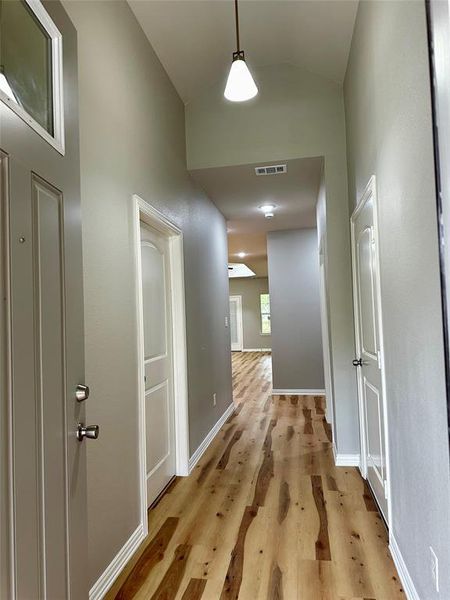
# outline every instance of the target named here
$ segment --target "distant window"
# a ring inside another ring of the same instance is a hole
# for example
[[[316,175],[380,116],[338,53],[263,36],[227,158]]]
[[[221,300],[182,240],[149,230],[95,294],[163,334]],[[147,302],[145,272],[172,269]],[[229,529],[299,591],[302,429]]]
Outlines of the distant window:
[[[269,294],[260,294],[260,301],[261,323],[261,332],[263,335],[267,335],[271,334],[270,307],[270,299]]]

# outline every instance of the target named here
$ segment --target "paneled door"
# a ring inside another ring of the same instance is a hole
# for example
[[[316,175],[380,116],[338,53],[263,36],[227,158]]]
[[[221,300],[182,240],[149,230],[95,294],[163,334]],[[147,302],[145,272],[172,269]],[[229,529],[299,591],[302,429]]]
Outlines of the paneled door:
[[[173,346],[172,341],[172,314],[170,302],[170,265],[169,238],[141,221],[141,265],[144,353],[145,395],[146,463],[147,495],[147,505],[150,506],[175,475],[176,471],[175,431],[174,422]]]
[[[372,179],[352,218],[352,244],[353,258],[356,345],[357,355],[353,363],[357,370],[361,428],[362,470],[367,479],[384,517],[388,522],[388,494],[386,417],[383,378],[382,340],[377,241],[374,220],[375,180]]]
[[[85,429],[84,414],[88,392],[84,379],[83,289],[79,172],[77,62],[76,32],[59,2],[9,2],[1,1],[1,54],[2,58],[0,106],[1,130],[0,146],[1,178],[2,304],[1,421],[9,444],[2,444],[1,468],[2,472],[2,557],[1,597],[15,600],[34,599],[82,600],[88,597],[87,565],[86,482],[86,437],[97,437],[97,428]]]
[[[242,296],[230,296],[229,300],[230,304],[230,324],[231,346],[231,351],[243,351],[243,335],[242,312]]]

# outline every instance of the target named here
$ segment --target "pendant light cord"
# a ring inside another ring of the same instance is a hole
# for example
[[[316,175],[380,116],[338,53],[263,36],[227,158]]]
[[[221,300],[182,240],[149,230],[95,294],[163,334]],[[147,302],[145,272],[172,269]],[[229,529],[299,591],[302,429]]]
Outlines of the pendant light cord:
[[[235,0],[235,13],[236,31],[237,51],[239,54],[240,50],[240,42],[239,27],[239,23],[238,4],[238,0]]]

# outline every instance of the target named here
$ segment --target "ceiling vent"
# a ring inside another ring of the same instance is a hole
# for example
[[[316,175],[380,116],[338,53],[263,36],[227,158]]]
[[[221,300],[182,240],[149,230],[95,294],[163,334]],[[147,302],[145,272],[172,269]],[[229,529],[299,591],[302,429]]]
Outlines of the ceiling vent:
[[[285,173],[287,173],[287,166],[288,165],[285,164],[281,165],[277,165],[256,167],[255,172],[257,176],[266,175],[275,175]]]

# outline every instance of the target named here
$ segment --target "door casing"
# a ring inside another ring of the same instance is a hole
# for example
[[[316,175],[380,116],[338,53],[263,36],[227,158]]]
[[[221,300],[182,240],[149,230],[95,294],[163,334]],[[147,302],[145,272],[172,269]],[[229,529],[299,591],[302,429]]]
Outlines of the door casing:
[[[140,226],[142,222],[162,233],[168,237],[170,261],[170,301],[172,313],[172,326],[170,334],[172,338],[175,428],[176,476],[187,476],[189,472],[189,433],[186,332],[184,274],[183,231],[172,223],[157,209],[137,195],[132,196],[134,265],[135,269],[135,287],[137,330],[137,345],[138,367],[137,371],[138,389],[139,433],[139,458],[141,521],[146,535],[148,531],[147,519],[146,462],[146,440],[144,362],[144,342],[143,305],[141,271]]]
[[[0,298],[4,298],[0,310],[0,458],[0,488],[3,492],[0,497],[0,597],[14,597],[15,593],[14,588],[13,515],[12,480],[13,468],[12,461],[13,457],[12,448],[12,412],[11,399],[12,395],[11,376],[11,334],[10,321],[11,317],[10,294],[10,276],[9,229],[7,225],[9,221],[9,202],[0,202],[0,241],[1,245],[0,278]],[[8,156],[0,151],[0,198],[9,198],[8,181]]]
[[[386,386],[384,340],[383,335],[382,302],[381,295],[379,237],[379,226],[376,187],[376,176],[372,175],[350,219],[351,231],[352,273],[354,310],[355,344],[357,356],[361,356],[360,339],[360,330],[358,317],[359,311],[357,288],[357,278],[356,267],[357,263],[356,250],[355,221],[360,212],[368,201],[372,198],[373,206],[373,216],[375,247],[374,257],[376,262],[375,267],[375,278],[377,305],[377,313],[379,328],[378,332],[380,348],[381,382],[383,398],[384,427],[386,462],[387,502],[388,511],[387,518],[387,524],[389,525],[392,512],[392,502],[390,472],[389,431]],[[362,380],[360,369],[358,369],[357,378],[360,436],[360,470],[364,478],[367,479],[367,460],[365,414]]]

